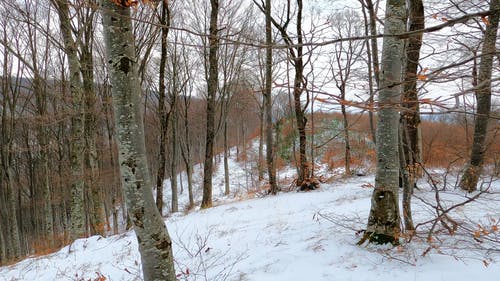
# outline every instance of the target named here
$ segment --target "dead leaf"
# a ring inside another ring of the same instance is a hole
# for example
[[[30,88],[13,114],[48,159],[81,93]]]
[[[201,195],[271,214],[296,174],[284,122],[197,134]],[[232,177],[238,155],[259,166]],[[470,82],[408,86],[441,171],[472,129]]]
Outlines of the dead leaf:
[[[489,20],[486,16],[482,16],[481,19],[486,25],[490,25],[490,21]]]

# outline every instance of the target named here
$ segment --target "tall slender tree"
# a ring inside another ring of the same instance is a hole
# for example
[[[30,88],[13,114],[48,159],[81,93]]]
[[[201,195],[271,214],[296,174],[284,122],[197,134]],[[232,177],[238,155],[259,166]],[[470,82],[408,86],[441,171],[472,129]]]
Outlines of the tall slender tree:
[[[276,178],[276,169],[274,161],[274,148],[273,131],[272,108],[272,53],[272,33],[271,2],[270,0],[266,0],[265,7],[265,21],[266,43],[266,52],[265,75],[264,103],[266,126],[266,159],[269,183],[271,194],[276,194],[279,190]]]
[[[422,33],[416,33],[408,38],[405,50],[405,57],[406,61],[403,72],[404,78],[403,82],[401,124],[401,133],[400,135],[403,148],[401,156],[403,160],[402,163],[403,203],[403,217],[406,230],[413,230],[414,228],[411,213],[411,198],[418,174],[417,170],[421,161],[420,115],[419,102],[417,88],[417,80],[420,51],[422,44]],[[408,2],[409,6],[408,27],[408,32],[424,29],[425,25],[424,8],[422,0],[412,0]]]
[[[166,165],[166,143],[170,113],[169,115],[166,108],[166,84],[165,77],[167,58],[168,55],[167,50],[167,39],[169,31],[170,21],[171,15],[169,6],[167,0],[163,0],[161,6],[160,24],[162,25],[160,38],[161,42],[160,55],[158,95],[158,114],[160,125],[160,133],[158,159],[159,160],[158,169],[156,175],[156,205],[161,215],[163,211],[163,181],[165,177]]]
[[[219,47],[218,28],[219,0],[210,0],[211,8],[209,30],[209,42],[208,67],[207,96],[206,119],[206,131],[205,152],[203,186],[203,193],[201,207],[204,208],[208,208],[212,207],[212,184],[213,164],[215,132],[216,97],[218,88],[218,51]]]
[[[173,260],[172,243],[164,222],[154,203],[153,195],[151,190],[152,182],[147,163],[141,101],[141,92],[131,19],[129,1],[124,5],[116,1],[102,0],[102,12],[108,68],[112,87],[113,106],[118,140],[120,171],[128,209],[138,241],[141,256],[144,281],[176,280]]]
[[[84,119],[83,104],[84,100],[83,85],[81,74],[81,68],[77,45],[73,38],[72,29],[69,11],[69,2],[66,0],[52,0],[52,4],[55,6],[58,13],[61,32],[63,38],[65,51],[68,58],[69,70],[70,90],[72,98],[72,106],[74,111],[71,120],[71,137],[72,135],[71,160],[72,176],[71,197],[72,201],[71,206],[71,221],[70,234],[72,239],[80,238],[86,234],[85,227],[84,196],[84,124]]]
[[[103,186],[100,182],[101,176],[99,164],[98,144],[97,143],[98,123],[97,96],[95,84],[94,69],[94,49],[95,39],[94,35],[96,31],[95,26],[95,21],[98,10],[98,0],[88,0],[86,5],[75,5],[78,20],[76,32],[80,35],[76,42],[79,48],[81,71],[83,85],[84,103],[84,140],[84,162],[85,176],[84,181],[86,186],[85,190],[87,194],[85,197],[88,211],[88,220],[91,235],[105,235],[104,226],[104,220],[108,218],[104,213]]]
[[[22,255],[21,248],[20,228],[18,221],[18,209],[15,198],[16,198],[13,163],[14,157],[13,152],[15,125],[16,125],[15,116],[17,99],[15,90],[11,91],[17,87],[12,87],[12,81],[11,74],[12,70],[9,66],[9,61],[13,59],[8,54],[5,45],[2,51],[3,55],[2,58],[3,62],[0,93],[1,101],[0,107],[1,109],[0,120],[0,184],[3,188],[0,188],[0,203],[2,207],[0,211],[6,215],[7,226],[0,230],[0,264],[8,258],[18,259]],[[8,38],[6,24],[8,22],[2,21],[3,30],[2,35],[5,42]],[[4,238],[3,231],[6,228],[6,235]]]
[[[347,42],[340,42],[334,45],[334,54],[330,62],[330,66],[335,84],[340,93],[341,105],[341,111],[343,118],[344,152],[344,160],[345,174],[349,176],[351,172],[350,164],[351,160],[350,131],[347,113],[347,109],[346,94],[348,90],[348,84],[355,71],[355,65],[362,56],[364,42],[360,41],[349,41]],[[361,25],[357,25],[360,21],[358,14],[354,11],[346,10],[332,15],[330,18],[334,34],[339,38],[346,38],[361,35]]]
[[[295,29],[292,33],[287,29],[292,19],[291,4],[290,0],[285,7],[284,18],[280,20],[270,17],[272,23],[280,34],[287,47],[290,63],[294,66],[293,93],[293,105],[295,113],[295,119],[299,136],[299,158],[298,169],[297,186],[299,186],[310,176],[309,165],[307,160],[306,143],[306,130],[307,120],[305,110],[308,105],[307,101],[305,105],[302,100],[305,87],[304,70],[305,64],[304,55],[304,39],[302,27],[303,0],[296,0],[297,8],[295,19]],[[254,2],[265,15],[268,7],[262,1],[260,4],[255,1]],[[293,41],[296,37],[296,42]]]
[[[460,185],[461,189],[470,192],[477,190],[477,185],[484,161],[484,157],[486,149],[485,145],[491,108],[491,95],[492,91],[491,86],[493,59],[495,55],[497,34],[498,29],[500,12],[500,0],[491,0],[489,9],[492,14],[486,22],[486,30],[485,30],[477,81],[477,85],[475,88],[475,93],[477,104],[474,132],[474,136],[469,163],[460,181]]]
[[[380,244],[392,243],[397,245],[400,231],[400,219],[398,203],[399,161],[398,149],[399,119],[398,107],[400,102],[402,62],[404,45],[403,40],[392,36],[386,36],[383,41],[382,62],[382,69],[380,78],[379,101],[380,106],[378,114],[377,127],[377,144],[376,148],[377,160],[377,165],[374,191],[372,195],[371,206],[366,232],[358,244],[362,244],[367,240],[373,243]],[[405,17],[406,9],[405,0],[387,0],[384,34],[388,35],[401,34],[406,30]]]
[[[376,132],[374,122],[374,114],[373,110],[375,90],[374,89],[373,81],[375,79],[377,90],[379,86],[379,71],[378,42],[376,37],[377,33],[376,20],[376,6],[378,6],[378,0],[376,5],[373,4],[372,0],[360,0],[362,7],[362,11],[365,24],[365,35],[368,36],[370,35],[374,37],[365,41],[367,53],[368,78],[369,92],[369,105],[370,109],[368,115],[369,113],[370,130],[372,137],[373,142],[376,143]]]

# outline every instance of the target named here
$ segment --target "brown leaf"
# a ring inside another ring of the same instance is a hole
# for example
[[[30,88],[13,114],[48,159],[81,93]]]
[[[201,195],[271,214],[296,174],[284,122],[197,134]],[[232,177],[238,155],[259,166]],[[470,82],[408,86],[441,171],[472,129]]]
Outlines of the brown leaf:
[[[485,16],[481,16],[481,19],[486,25],[490,25],[490,23],[489,19]]]
[[[418,80],[421,81],[426,81],[427,79],[427,75],[423,74],[418,74],[417,77]]]

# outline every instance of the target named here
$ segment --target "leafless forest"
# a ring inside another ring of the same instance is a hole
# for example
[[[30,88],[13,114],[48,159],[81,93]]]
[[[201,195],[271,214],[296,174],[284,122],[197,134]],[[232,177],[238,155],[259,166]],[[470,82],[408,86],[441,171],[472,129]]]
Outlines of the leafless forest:
[[[482,175],[497,177],[500,173],[499,56],[497,40],[500,0],[354,0],[277,1],[261,0],[140,0],[15,0],[0,4],[0,145],[0,264],[6,264],[28,256],[49,253],[83,236],[116,234],[133,226],[145,252],[151,246],[159,259],[171,260],[171,242],[160,215],[212,205],[212,172],[215,165],[225,165],[225,194],[230,194],[228,159],[230,148],[235,147],[238,161],[248,161],[253,186],[271,196],[280,192],[317,188],[329,176],[316,174],[316,164],[327,164],[332,171],[340,169],[346,177],[375,172],[374,198],[367,228],[359,243],[396,244],[402,233],[409,236],[415,229],[411,215],[411,197],[416,183],[429,169],[441,169],[460,177],[456,188],[473,193],[480,187]],[[160,271],[147,266],[158,262],[142,255],[145,280],[175,280],[169,265]],[[292,182],[278,182],[275,171],[292,164],[298,172]],[[195,184],[191,179],[194,166],[203,166],[203,182]],[[172,202],[163,202],[163,180],[170,181]],[[189,205],[178,205],[177,194],[189,193]],[[174,176],[185,170],[189,185],[181,185]],[[246,152],[256,141],[258,145],[257,155]],[[398,193],[402,194],[403,212],[398,212]],[[203,190],[201,201],[193,196],[194,190]],[[142,237],[153,237],[150,245]]]

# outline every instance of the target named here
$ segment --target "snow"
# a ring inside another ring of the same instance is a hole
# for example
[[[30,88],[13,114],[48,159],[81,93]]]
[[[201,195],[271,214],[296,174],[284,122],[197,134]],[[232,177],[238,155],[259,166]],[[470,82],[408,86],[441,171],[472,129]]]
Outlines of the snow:
[[[480,238],[484,243],[476,243],[472,236],[459,229],[453,237],[442,232],[432,244],[425,241],[425,233],[417,235],[412,242],[396,247],[366,245],[356,246],[360,238],[355,232],[364,228],[369,211],[374,176],[346,178],[336,177],[331,183],[323,183],[320,189],[309,192],[283,192],[278,195],[251,198],[246,192],[257,188],[254,182],[248,180],[249,173],[253,173],[253,162],[236,162],[234,149],[230,163],[232,194],[223,197],[223,164],[216,169],[214,184],[215,207],[203,210],[197,209],[171,215],[165,219],[174,244],[174,253],[179,280],[253,280],[257,281],[302,280],[374,281],[379,280],[447,280],[462,281],[495,279],[500,273],[498,241],[500,237],[496,231]],[[78,240],[54,254],[26,259],[16,264],[0,268],[0,281],[29,280],[98,280],[99,275],[109,280],[142,280],[137,244],[133,231],[125,233],[105,238],[98,236]],[[449,214],[465,228],[474,229],[478,223],[488,229],[500,220],[500,211],[498,207],[500,183],[493,180],[489,192],[470,204],[456,208]],[[434,216],[434,208],[427,203],[434,204],[435,194],[425,182],[421,182],[422,189],[416,192],[413,207],[416,224]],[[466,194],[449,188],[439,193],[445,206],[450,206],[468,199]],[[199,187],[201,180],[201,166],[197,165],[195,175],[195,186]],[[294,169],[280,171],[281,179],[292,176]],[[165,200],[169,200],[169,184],[166,180]],[[186,190],[180,197],[182,203],[187,201]],[[331,176],[327,170],[321,170],[324,176]],[[201,195],[199,189],[195,194]]]

